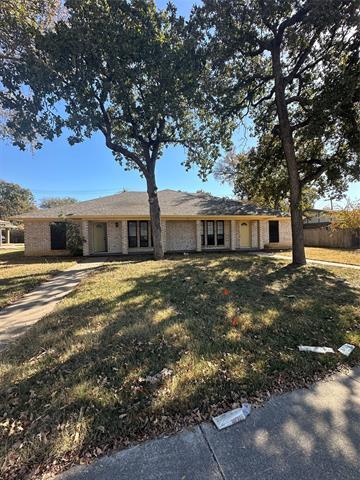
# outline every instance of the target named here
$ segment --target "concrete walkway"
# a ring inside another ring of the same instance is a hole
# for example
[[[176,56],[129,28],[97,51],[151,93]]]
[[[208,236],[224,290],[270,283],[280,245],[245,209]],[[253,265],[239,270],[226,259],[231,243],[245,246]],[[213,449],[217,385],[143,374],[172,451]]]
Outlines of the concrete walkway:
[[[331,266],[351,269],[360,270],[360,266],[355,265],[336,262],[325,261],[319,260],[315,260],[307,259],[307,263],[310,264],[320,265],[327,266]],[[277,254],[269,252],[249,252],[249,254],[258,256],[274,258],[289,262],[291,261],[291,257],[289,255],[289,257],[279,254]]]
[[[104,263],[108,259],[104,258],[91,258],[80,262],[49,280],[22,297],[22,298],[0,311],[0,350],[4,348],[8,343],[24,333],[30,327],[44,316],[52,312],[59,301],[73,290],[87,274]]]
[[[313,387],[274,397],[262,407],[254,409],[247,420],[222,431],[217,431],[213,424],[206,423],[171,437],[157,439],[101,459],[88,466],[76,467],[56,477],[57,480],[256,480],[302,480],[306,479],[343,480],[359,479],[360,465],[360,367],[347,374],[337,374],[327,381],[317,383]]]

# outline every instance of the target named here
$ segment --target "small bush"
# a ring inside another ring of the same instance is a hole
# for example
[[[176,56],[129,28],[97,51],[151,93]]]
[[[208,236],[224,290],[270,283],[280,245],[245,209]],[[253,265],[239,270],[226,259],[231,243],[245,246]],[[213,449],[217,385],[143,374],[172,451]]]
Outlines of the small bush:
[[[77,256],[81,256],[83,253],[83,242],[87,240],[82,238],[80,228],[78,224],[71,222],[66,222],[66,236],[67,248],[71,253],[72,255]]]

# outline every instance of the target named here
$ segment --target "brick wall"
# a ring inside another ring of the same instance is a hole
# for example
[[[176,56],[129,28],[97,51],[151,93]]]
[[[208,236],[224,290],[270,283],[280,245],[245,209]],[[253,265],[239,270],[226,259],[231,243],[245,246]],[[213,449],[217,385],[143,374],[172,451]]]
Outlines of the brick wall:
[[[90,252],[89,230],[89,222],[85,220],[81,222],[81,230],[83,241],[83,254],[84,256],[88,256]]]
[[[269,225],[268,221],[264,220],[266,221],[259,221],[259,240],[260,238],[259,244],[259,248],[262,249],[263,249],[266,244],[268,244],[269,240]]]
[[[115,222],[117,221],[107,221],[107,235],[108,253],[122,253],[122,221]]]
[[[57,256],[68,255],[71,253],[67,250],[51,250],[50,227],[51,222],[47,221],[24,221],[24,231],[25,253],[26,256]]]
[[[292,239],[291,220],[289,219],[285,219],[287,220],[283,220],[279,221],[279,239],[281,244],[285,244],[289,246],[293,245],[292,244]]]
[[[196,250],[196,221],[166,221],[166,251],[187,251]]]
[[[280,219],[279,222],[279,243],[269,243],[269,221],[259,222],[263,224],[263,241],[265,246],[272,248],[291,247],[292,243],[291,220],[289,219]]]
[[[162,220],[162,234],[164,251],[196,251],[197,245],[197,235],[201,234],[201,224],[198,220],[198,231],[196,221],[169,221]],[[68,250],[51,250],[50,233],[50,221],[25,221],[25,255],[39,256],[44,255],[69,255]],[[127,221],[107,221],[107,240],[109,253],[128,253],[127,242]],[[250,221],[252,248],[258,248],[258,241],[260,238],[260,249],[269,244],[269,221]],[[239,248],[239,221],[224,221],[225,237],[225,247],[207,247],[207,249],[217,249],[221,248],[230,249],[233,241],[234,248]],[[292,240],[290,219],[279,220],[279,246],[291,246]],[[84,244],[84,255],[92,254],[92,223],[87,221],[81,221],[81,228],[82,236],[87,240]],[[151,251],[152,249],[139,249],[139,252]],[[231,224],[235,228],[231,232]]]
[[[250,222],[251,234],[251,247],[254,248],[258,248],[258,221],[252,221]]]

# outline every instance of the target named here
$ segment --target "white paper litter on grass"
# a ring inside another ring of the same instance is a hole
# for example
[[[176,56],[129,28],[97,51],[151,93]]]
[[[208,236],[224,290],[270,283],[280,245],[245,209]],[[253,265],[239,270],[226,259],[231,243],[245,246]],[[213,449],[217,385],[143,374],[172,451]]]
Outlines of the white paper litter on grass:
[[[298,347],[299,351],[307,352],[322,353],[335,353],[333,349],[334,348],[328,347],[310,346],[305,346],[301,345],[299,346]]]
[[[247,403],[244,403],[241,408],[237,408],[235,409],[213,418],[212,419],[217,428],[221,430],[246,419],[246,417],[250,414],[251,410],[251,405]]]
[[[338,349],[339,352],[346,356],[349,356],[355,348],[355,346],[347,343],[345,344],[344,344],[339,348]]]

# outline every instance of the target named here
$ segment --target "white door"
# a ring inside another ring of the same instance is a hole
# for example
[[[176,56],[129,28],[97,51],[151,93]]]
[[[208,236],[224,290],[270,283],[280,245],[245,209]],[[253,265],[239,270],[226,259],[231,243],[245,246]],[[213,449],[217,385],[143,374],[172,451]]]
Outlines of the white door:
[[[240,248],[249,248],[251,247],[250,230],[250,226],[249,222],[240,222]]]

